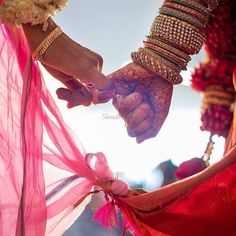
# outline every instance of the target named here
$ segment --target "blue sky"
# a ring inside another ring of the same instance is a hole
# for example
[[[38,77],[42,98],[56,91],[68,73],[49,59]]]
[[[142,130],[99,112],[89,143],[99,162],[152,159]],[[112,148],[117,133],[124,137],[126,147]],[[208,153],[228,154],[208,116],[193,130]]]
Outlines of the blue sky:
[[[155,16],[160,4],[160,1],[154,0],[79,0],[69,1],[68,7],[55,19],[71,37],[86,46],[100,53],[104,58],[105,63],[104,70],[105,73],[109,73],[119,67],[125,61],[129,60],[130,51],[131,52],[141,46],[142,41],[144,37],[149,31],[150,25]]]

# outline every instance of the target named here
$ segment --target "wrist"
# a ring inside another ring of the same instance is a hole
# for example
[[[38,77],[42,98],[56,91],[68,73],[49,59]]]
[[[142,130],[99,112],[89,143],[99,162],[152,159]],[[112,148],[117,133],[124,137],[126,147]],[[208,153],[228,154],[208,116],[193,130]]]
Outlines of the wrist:
[[[174,84],[178,84],[182,82],[182,78],[180,74],[181,70],[186,70],[188,64],[191,59],[190,55],[197,54],[201,49],[206,37],[204,31],[208,23],[208,19],[210,14],[210,11],[205,3],[209,1],[218,1],[216,0],[203,0],[205,1],[197,0],[192,1],[186,0],[166,0],[160,9],[159,14],[155,19],[150,30],[150,34],[144,42],[144,47],[135,52],[131,55],[134,62],[153,72],[159,77],[163,78]]]
[[[42,30],[43,26],[42,24],[36,25],[32,25],[28,23],[26,24],[22,24],[23,29],[28,42],[29,47],[31,52],[33,52],[46,37],[57,27],[56,23],[50,18],[48,20],[48,26],[46,30],[44,31]]]

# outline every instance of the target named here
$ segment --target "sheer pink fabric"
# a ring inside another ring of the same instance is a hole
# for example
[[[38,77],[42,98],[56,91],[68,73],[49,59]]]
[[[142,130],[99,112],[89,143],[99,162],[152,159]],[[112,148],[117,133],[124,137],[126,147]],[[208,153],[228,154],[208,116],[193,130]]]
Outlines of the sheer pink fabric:
[[[0,106],[1,115],[0,130],[1,145],[0,150],[0,184],[1,188],[0,203],[1,214],[0,225],[1,235],[43,235],[45,230],[46,218],[46,209],[44,189],[44,182],[42,170],[42,120],[40,117],[40,105],[41,83],[38,79],[40,75],[36,65],[34,65],[28,55],[27,45],[21,30],[12,31],[1,24],[0,29],[1,54],[0,65],[1,71],[0,75],[1,85],[0,95],[1,93]]]
[[[56,235],[60,235],[65,229],[65,225],[61,228],[60,222],[70,215],[74,209],[80,207],[80,203],[86,199],[95,183],[100,183],[104,181],[113,180],[112,174],[108,167],[104,156],[100,153],[95,156],[91,155],[84,156],[80,151],[64,122],[54,102],[42,80],[42,76],[38,67],[31,59],[25,38],[21,29],[19,29],[14,32],[2,24],[0,28],[1,55],[0,64],[1,72],[0,76],[1,84],[0,97],[0,109],[1,113],[0,132],[1,145],[0,150],[0,184],[1,188],[0,201],[0,235],[18,235],[41,236],[45,234]],[[46,195],[42,164],[43,158],[50,163],[60,168],[72,172],[74,176],[54,184],[53,189]],[[43,125],[53,144],[48,149],[47,153],[42,153],[43,139]]]

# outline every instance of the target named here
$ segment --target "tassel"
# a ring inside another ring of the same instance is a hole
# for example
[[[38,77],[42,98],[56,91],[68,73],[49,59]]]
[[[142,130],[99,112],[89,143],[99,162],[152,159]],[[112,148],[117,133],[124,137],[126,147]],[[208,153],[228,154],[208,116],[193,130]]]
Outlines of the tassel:
[[[176,171],[175,174],[178,179],[183,179],[198,173],[205,169],[207,167],[206,163],[202,158],[198,158],[196,157],[182,163]]]
[[[95,221],[100,223],[104,228],[108,229],[112,227],[116,227],[117,228],[119,227],[119,223],[116,206],[114,202],[115,201],[110,201],[107,203],[99,209],[96,213],[93,218]]]
[[[179,179],[183,179],[191,176],[200,172],[205,169],[210,165],[209,162],[214,146],[213,136],[215,135],[211,134],[210,135],[209,141],[208,143],[204,153],[202,157],[200,158],[193,158],[189,160],[182,163],[177,170],[176,169],[175,176]]]

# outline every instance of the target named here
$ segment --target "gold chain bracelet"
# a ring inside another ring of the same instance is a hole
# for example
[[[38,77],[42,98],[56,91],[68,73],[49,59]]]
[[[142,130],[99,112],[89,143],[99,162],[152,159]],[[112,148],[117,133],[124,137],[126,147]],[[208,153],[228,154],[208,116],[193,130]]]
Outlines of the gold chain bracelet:
[[[46,51],[55,40],[64,32],[62,30],[59,26],[55,28],[42,42],[36,49],[33,53],[32,56],[34,59],[35,60],[41,61],[43,59],[43,55],[44,55]]]

